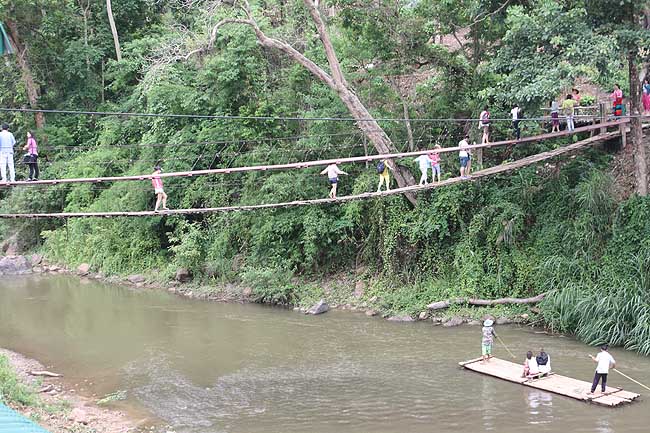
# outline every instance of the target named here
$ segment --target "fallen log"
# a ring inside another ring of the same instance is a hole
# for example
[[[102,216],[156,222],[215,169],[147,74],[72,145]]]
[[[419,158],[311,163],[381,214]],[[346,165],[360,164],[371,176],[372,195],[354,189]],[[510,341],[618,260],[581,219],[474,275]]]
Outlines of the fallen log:
[[[545,293],[529,298],[503,298],[492,300],[488,300],[469,298],[453,298],[448,300],[433,302],[426,307],[431,310],[435,310],[446,309],[452,305],[463,304],[479,306],[488,306],[506,304],[534,304],[539,302],[544,299]]]
[[[62,375],[60,374],[47,371],[43,370],[44,371],[29,371],[29,374],[33,376],[37,376],[56,377],[61,377]]]

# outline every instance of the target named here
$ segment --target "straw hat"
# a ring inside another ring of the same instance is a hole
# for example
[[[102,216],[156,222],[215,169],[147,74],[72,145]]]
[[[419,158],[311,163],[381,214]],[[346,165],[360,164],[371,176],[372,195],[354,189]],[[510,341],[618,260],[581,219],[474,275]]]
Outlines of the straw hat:
[[[492,326],[493,322],[494,324],[493,320],[489,319],[488,319],[484,321],[483,325],[487,327]]]

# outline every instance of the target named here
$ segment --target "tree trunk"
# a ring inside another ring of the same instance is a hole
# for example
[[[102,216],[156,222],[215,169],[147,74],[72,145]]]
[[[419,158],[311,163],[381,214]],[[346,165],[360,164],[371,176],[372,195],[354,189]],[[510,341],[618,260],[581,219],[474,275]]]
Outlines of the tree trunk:
[[[326,83],[335,90],[354,118],[359,119],[356,124],[368,137],[379,153],[391,153],[397,151],[390,139],[350,87],[342,71],[333,46],[323,20],[317,7],[313,0],[303,0],[315,24],[329,64],[333,83]],[[408,170],[395,164],[395,169],[393,173],[399,187],[405,187],[414,184],[415,180]],[[413,194],[405,194],[414,206],[417,202]]]
[[[536,296],[528,298],[503,298],[491,300],[476,299],[470,298],[455,298],[447,300],[434,302],[428,305],[427,308],[431,310],[436,310],[445,309],[453,305],[464,304],[479,306],[488,306],[510,304],[532,304],[541,302],[547,294],[543,293]]]
[[[118,34],[113,15],[112,10],[111,0],[106,0],[106,4],[108,17],[111,30],[114,42],[117,61],[121,61],[122,58]]]
[[[640,101],[641,97],[640,84],[636,62],[636,52],[630,52],[628,56],[630,95],[630,122],[632,145],[635,169],[636,191],[639,196],[647,196],[648,191],[647,163],[645,146],[643,140],[642,122],[640,116],[641,112],[640,107]]]
[[[6,20],[5,22],[9,31],[9,35],[12,43],[16,51],[16,56],[21,72],[24,84],[26,89],[28,100],[32,109],[38,109],[38,102],[40,97],[40,93],[37,85],[35,82],[27,57],[27,47],[22,44],[18,31],[16,23],[11,20]],[[45,124],[44,114],[41,112],[34,113],[36,128],[41,129]]]
[[[415,151],[415,146],[413,133],[409,114],[408,105],[404,97],[400,94],[398,88],[398,94],[402,105],[404,118],[405,127],[406,129],[409,147],[409,151]]]

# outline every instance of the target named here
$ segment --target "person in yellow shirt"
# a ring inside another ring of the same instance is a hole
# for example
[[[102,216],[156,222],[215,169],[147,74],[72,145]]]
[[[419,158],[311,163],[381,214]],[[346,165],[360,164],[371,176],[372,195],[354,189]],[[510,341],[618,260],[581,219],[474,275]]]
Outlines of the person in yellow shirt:
[[[577,102],[573,99],[572,95],[568,94],[562,105],[562,108],[566,116],[567,126],[567,131],[572,131],[575,129],[574,122],[574,108]]]
[[[388,160],[381,160],[377,165],[377,171],[379,175],[379,181],[378,185],[377,192],[380,192],[384,181],[386,185],[386,191],[390,191],[390,176],[389,169],[393,171],[393,167],[390,164],[392,163]]]

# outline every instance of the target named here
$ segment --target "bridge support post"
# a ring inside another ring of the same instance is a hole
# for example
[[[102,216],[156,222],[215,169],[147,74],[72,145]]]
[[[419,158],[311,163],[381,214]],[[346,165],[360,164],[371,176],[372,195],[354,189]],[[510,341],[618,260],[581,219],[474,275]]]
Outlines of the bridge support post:
[[[605,123],[607,119],[606,118],[606,107],[605,103],[601,102],[600,104],[599,102],[599,111],[600,121],[601,125]],[[600,134],[603,134],[607,132],[606,128],[602,127],[600,129]]]
[[[627,123],[624,123],[618,126],[621,133],[621,145],[622,149],[625,149],[627,144]]]

